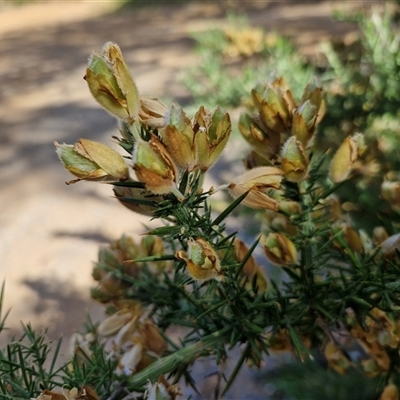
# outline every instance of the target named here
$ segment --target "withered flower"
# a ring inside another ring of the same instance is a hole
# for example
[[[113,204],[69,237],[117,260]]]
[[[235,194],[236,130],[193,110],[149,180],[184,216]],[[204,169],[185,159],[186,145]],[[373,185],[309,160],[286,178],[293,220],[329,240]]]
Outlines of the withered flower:
[[[129,179],[129,170],[122,156],[109,147],[101,143],[85,139],[79,139],[75,145],[59,144],[55,141],[56,151],[65,168],[74,175],[78,177],[78,179],[67,182],[68,185],[82,180],[107,182],[124,181]]]
[[[95,341],[96,335],[91,332],[87,333],[84,335],[80,333],[76,332],[71,335],[70,341],[70,353],[79,356],[83,359],[90,359],[92,356],[92,351],[89,346]]]
[[[265,194],[272,189],[279,189],[282,178],[283,171],[274,167],[258,167],[245,172],[245,173],[234,179],[229,185],[229,189],[233,197],[237,198],[246,192],[249,192],[241,203],[249,207],[259,209],[270,209],[275,211],[279,211],[279,202]]]
[[[166,116],[168,112],[168,107],[160,99],[154,98],[141,97],[140,102],[139,117],[141,122],[150,127],[158,129],[166,125]]]
[[[293,111],[291,132],[295,136],[297,140],[301,142],[304,148],[308,148],[312,142],[317,125],[323,117],[325,112],[325,104],[323,99],[322,90],[316,83],[315,79],[312,79],[308,84],[305,89],[299,106]]]
[[[209,169],[214,163],[227,143],[231,132],[231,124],[229,114],[225,114],[218,108],[213,112],[208,112],[201,106],[192,121],[187,117],[182,108],[173,103],[170,108],[165,118],[166,122],[165,126],[158,131],[167,152],[179,170],[190,171],[198,169],[205,171]]]
[[[165,248],[164,243],[161,237],[153,235],[147,235],[141,240],[140,249],[142,254],[147,257],[154,256],[161,256],[165,254]],[[147,266],[151,268],[152,272],[157,273],[165,271],[171,269],[171,263],[168,261],[162,261],[158,260],[153,262],[147,262]]]
[[[134,121],[138,114],[139,110],[139,97],[136,85],[123,58],[122,53],[118,45],[111,42],[107,42],[100,53],[94,52],[89,60],[89,66],[86,72],[85,79],[93,96],[106,110],[119,119],[129,122]]]
[[[263,270],[257,263],[252,255],[251,255],[247,261],[243,266],[242,273],[248,281],[249,286],[255,278],[255,285],[260,293],[267,289],[268,285],[267,279]],[[235,238],[234,243],[235,255],[237,262],[242,262],[249,250],[247,246],[244,242],[239,239]]]
[[[193,124],[196,167],[203,171],[208,170],[215,162],[224,148],[230,136],[231,130],[231,122],[229,114],[224,112],[218,107],[211,113],[205,110],[204,107],[200,107],[194,118]]]
[[[177,168],[171,157],[167,151],[164,145],[156,136],[152,134],[149,142],[139,139],[136,144],[133,155],[133,159],[134,163],[133,168],[139,181],[143,182],[148,190],[155,194],[163,194],[174,193],[179,200],[183,199],[182,195],[178,190],[176,185],[179,178]]]
[[[389,238],[389,236],[387,232],[384,227],[380,226],[374,227],[372,237],[374,245],[377,246],[381,245],[385,240]]]
[[[285,266],[297,263],[298,259],[298,254],[295,246],[293,242],[283,234],[279,233],[270,232],[267,236],[263,235],[261,238],[261,243],[264,247],[265,254],[270,261],[275,264],[281,266]]]
[[[188,249],[186,253],[184,250],[177,251],[175,255],[177,259],[185,261],[188,272],[194,279],[202,281],[211,280],[209,279],[223,280],[219,258],[215,250],[211,244],[202,238],[197,238],[199,239],[187,241]]]
[[[381,187],[381,194],[383,198],[384,199],[388,202],[390,206],[395,212],[400,213],[400,182],[390,181],[385,180],[382,184]]]
[[[364,249],[362,240],[358,231],[357,231],[353,228],[349,226],[345,227],[344,235],[345,239],[349,246],[354,252],[362,252]]]
[[[248,28],[240,29],[234,28],[229,27],[225,29],[225,34],[228,40],[229,40],[229,44],[225,47],[224,52],[225,55],[231,57],[243,56],[248,57],[260,52],[263,50],[265,38],[265,35],[262,29],[256,28]]]
[[[119,360],[118,365],[117,373],[127,375],[131,375],[137,371],[137,368],[142,359],[144,352],[143,345],[139,342],[132,346],[129,350],[125,352]]]
[[[161,375],[157,382],[153,383],[149,382],[146,390],[145,395],[146,400],[175,400],[177,397],[182,395],[180,388],[177,384],[172,385],[165,379],[163,375]]]
[[[140,271],[140,264],[134,262],[135,259],[141,256],[139,249],[131,237],[124,235],[118,240],[113,242],[110,247],[100,247],[98,254],[98,260],[95,264],[92,274],[93,278],[99,282],[98,287],[92,290],[92,297],[96,300],[105,303],[119,299],[124,291],[130,286],[130,283],[116,276],[116,271],[122,272],[131,277],[137,277]]]
[[[177,104],[173,103],[168,111],[164,128],[159,131],[159,132],[169,154],[179,169],[191,171],[195,168],[194,133],[191,122],[182,109]]]
[[[63,389],[62,387],[61,392],[57,392],[52,390],[45,389],[37,398],[30,400],[100,400],[94,389],[87,385],[84,385],[80,391],[75,387],[70,390]]]
[[[241,114],[238,125],[239,130],[254,152],[265,160],[269,160],[274,158],[278,155],[281,144],[280,135],[263,127],[259,117],[253,117],[247,114]]]
[[[396,252],[400,251],[400,233],[399,233],[397,234],[396,234],[386,238],[380,245],[381,249],[382,247],[383,254],[385,258],[389,259],[395,256]]]
[[[138,188],[119,186],[114,186],[113,189],[115,195],[119,202],[127,208],[139,214],[148,216],[152,216],[154,211],[157,209],[156,204],[162,200],[162,196],[157,196],[150,192],[146,190]]]
[[[119,332],[121,329],[131,321],[136,319],[137,313],[132,311],[131,309],[122,309],[111,315],[101,322],[97,329],[98,335],[105,337],[112,336]]]
[[[389,383],[389,384],[385,386],[384,390],[378,400],[399,400],[399,392],[397,386],[392,383]]]
[[[268,341],[269,348],[274,351],[280,352],[282,351],[283,352],[292,350],[292,345],[288,331],[286,329],[282,329],[277,332],[272,333],[267,336],[269,336]]]
[[[381,310],[375,308],[370,311],[370,315],[365,318],[365,327],[360,326],[358,322],[355,320],[350,331],[352,336],[354,337],[370,357],[361,361],[363,367],[366,374],[372,377],[378,374],[389,370],[391,362],[386,347],[398,348],[399,341],[396,324]]]
[[[305,179],[307,172],[309,161],[301,142],[297,140],[295,136],[291,136],[285,143],[282,149],[281,154],[282,158],[281,163],[281,167],[288,181],[295,182],[299,182]]]
[[[270,131],[280,134],[285,133],[290,128],[291,120],[291,113],[294,102],[290,92],[287,87],[286,83],[283,78],[278,78],[272,77],[269,82],[257,84],[255,88],[251,91],[253,102],[259,113],[261,120]]]
[[[343,374],[351,367],[351,363],[348,359],[338,347],[331,341],[325,346],[324,353],[325,357],[328,362],[328,366],[340,374]]]
[[[155,325],[151,319],[147,319],[140,323],[138,328],[139,334],[142,342],[146,350],[153,352],[159,355],[161,355],[167,347],[167,343],[161,334],[159,328]]]
[[[363,149],[362,136],[361,134],[355,134],[357,135],[347,137],[343,142],[337,151],[332,159],[329,171],[329,177],[333,183],[337,183],[341,182],[347,179],[355,163]]]

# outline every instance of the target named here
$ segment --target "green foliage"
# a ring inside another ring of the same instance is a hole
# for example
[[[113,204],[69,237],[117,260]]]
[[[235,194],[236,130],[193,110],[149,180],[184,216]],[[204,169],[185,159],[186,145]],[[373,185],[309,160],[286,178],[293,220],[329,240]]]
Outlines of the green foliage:
[[[90,345],[91,352],[91,357],[75,355],[72,358],[61,370],[60,376],[64,385],[69,388],[80,388],[84,385],[87,385],[94,389],[95,391],[101,399],[110,397],[116,389],[120,380],[125,381],[115,376],[114,372],[116,367],[116,361],[108,358],[108,354],[104,349],[104,345],[96,341]]]
[[[0,399],[25,399],[39,395],[43,389],[50,389],[59,384],[57,360],[61,344],[61,339],[56,345],[54,351],[51,356],[51,351],[52,347],[43,334],[35,332],[30,325],[23,325],[23,332],[21,336],[10,341],[4,349],[0,350]],[[4,333],[6,320],[8,312],[2,317],[4,294],[4,282],[0,292],[0,334]]]
[[[329,112],[324,124],[342,129],[350,133],[355,130],[363,130],[371,126],[375,118],[387,115],[397,115],[399,107],[399,101],[398,97],[400,72],[399,39],[399,29],[394,12],[388,8],[384,13],[375,12],[368,16],[359,15],[357,19],[361,32],[361,38],[346,46],[339,42],[335,45],[327,43],[322,47],[329,63],[326,73],[335,88],[330,91],[328,98]]]
[[[59,370],[56,366],[56,363],[61,343],[60,341],[56,344],[54,355],[50,357],[51,345],[46,340],[45,335],[35,332],[29,324],[23,327],[23,335],[16,340],[12,340],[0,354],[0,398],[26,399],[32,396],[37,396],[44,389],[51,389],[60,383],[58,378]],[[50,367],[47,366],[48,362],[50,362]]]
[[[398,8],[388,7],[383,13],[375,12],[370,15],[359,14],[355,16],[361,32],[361,37],[347,46],[342,43],[325,43],[322,48],[328,60],[327,68],[321,80],[325,80],[327,84],[327,113],[321,125],[321,133],[318,138],[319,146],[325,148],[336,144],[343,136],[359,131],[365,134],[367,148],[365,168],[356,187],[345,185],[340,193],[341,197],[354,205],[352,214],[359,227],[370,230],[382,221],[381,215],[387,216],[390,212],[381,201],[377,201],[375,194],[379,190],[383,180],[397,180],[397,172],[400,166],[398,133],[400,76]],[[398,213],[392,213],[393,223],[400,223]]]
[[[212,108],[216,104],[230,108],[249,103],[249,92],[258,80],[268,78],[273,72],[281,76],[285,76],[290,86],[294,88],[294,94],[298,97],[301,93],[299,88],[303,88],[313,74],[313,69],[307,65],[305,60],[295,49],[290,41],[276,33],[266,33],[259,29],[249,27],[245,18],[230,14],[227,18],[227,23],[225,29],[214,29],[207,31],[192,34],[197,43],[196,51],[199,58],[197,65],[188,69],[184,77],[183,82],[191,92],[195,104]]]
[[[267,78],[274,71],[280,76],[285,76],[290,87],[299,88],[304,86],[311,76],[317,76],[324,88],[327,107],[316,138],[316,150],[322,152],[335,147],[347,136],[361,131],[366,141],[365,167],[355,172],[359,177],[357,184],[345,183],[337,193],[343,202],[347,202],[352,209],[351,214],[358,228],[371,232],[374,227],[380,224],[390,215],[396,225],[400,223],[398,213],[393,213],[376,195],[384,180],[393,181],[398,179],[400,143],[398,139],[400,106],[398,94],[400,90],[399,27],[399,7],[392,4],[383,11],[344,14],[336,13],[337,19],[357,22],[361,34],[350,43],[344,43],[340,41],[323,43],[321,47],[327,63],[319,61],[318,67],[310,60],[301,57],[289,40],[274,34],[264,32],[258,28],[249,28],[245,19],[233,16],[228,17],[226,27],[195,34],[199,64],[188,71],[184,81],[192,94],[195,104],[200,103],[211,106],[216,103],[230,107],[242,105],[252,107],[246,94],[258,80]],[[295,98],[299,98],[300,92],[294,90]],[[385,225],[389,232],[393,232],[393,227]]]
[[[271,383],[282,393],[291,399],[298,400],[319,400],[322,398],[325,400],[377,400],[383,388],[378,379],[368,379],[364,376],[355,370],[351,370],[344,375],[341,375],[333,371],[326,370],[316,362],[308,362],[304,363],[294,362],[279,367],[263,378],[267,381]]]

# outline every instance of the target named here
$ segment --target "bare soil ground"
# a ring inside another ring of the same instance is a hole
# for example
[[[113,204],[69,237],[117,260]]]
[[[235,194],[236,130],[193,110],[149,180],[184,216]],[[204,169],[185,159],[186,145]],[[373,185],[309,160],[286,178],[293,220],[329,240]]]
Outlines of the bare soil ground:
[[[140,91],[144,94],[186,102],[189,94],[180,82],[181,72],[188,66],[197,62],[189,32],[220,25],[227,11],[236,11],[247,15],[252,24],[291,36],[306,55],[317,55],[316,44],[323,38],[345,35],[355,31],[355,25],[335,21],[331,16],[334,9],[347,10],[355,6],[372,5],[371,1],[269,1],[239,2],[231,1],[150,3],[147,7],[117,8],[115,2],[93,2],[75,1],[30,3],[16,7],[2,6],[0,12],[0,281],[6,280],[5,309],[12,308],[7,326],[17,328],[20,320],[32,323],[34,327],[50,325],[50,336],[54,338],[61,334],[66,337],[80,327],[88,309],[97,319],[102,309],[90,301],[89,289],[92,285],[91,270],[99,245],[107,243],[125,233],[136,235],[144,230],[143,225],[147,220],[124,209],[111,196],[111,188],[97,184],[81,183],[69,187],[63,183],[71,177],[64,171],[56,156],[53,141],[73,143],[81,136],[107,143],[116,130],[115,121],[94,102],[83,79],[88,55],[109,40],[119,43],[132,70]]]

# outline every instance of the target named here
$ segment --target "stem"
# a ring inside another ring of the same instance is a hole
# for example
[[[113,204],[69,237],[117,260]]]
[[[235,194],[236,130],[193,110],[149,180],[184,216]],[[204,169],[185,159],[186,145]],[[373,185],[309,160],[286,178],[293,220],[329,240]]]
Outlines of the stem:
[[[190,185],[188,181],[188,184],[187,184],[184,192],[185,196],[192,192],[196,193],[200,190],[202,189],[204,181],[205,176],[205,172],[200,170],[196,170],[192,172],[192,178],[190,181]]]
[[[196,343],[187,346],[166,357],[159,359],[141,371],[134,375],[129,385],[131,390],[140,390],[140,388],[150,380],[150,381],[154,382],[162,375],[172,370],[182,364],[188,364],[192,362],[206,351],[215,347],[215,345],[225,340],[225,336],[231,329],[231,327],[226,327],[222,329],[206,336]]]
[[[196,192],[203,187],[205,176],[205,171],[200,171],[198,178],[197,189],[196,187]]]
[[[210,196],[222,190],[228,189],[229,188],[231,184],[229,183],[230,184],[225,184],[221,185],[213,190],[210,194]]]
[[[183,201],[185,197],[184,196],[179,190],[176,186],[172,186],[171,191],[171,193],[175,195],[175,196],[178,200],[178,201],[182,202]]]
[[[230,388],[232,384],[240,370],[243,364],[251,349],[251,345],[248,341],[247,344],[232,372],[230,376],[222,393],[223,397]]]

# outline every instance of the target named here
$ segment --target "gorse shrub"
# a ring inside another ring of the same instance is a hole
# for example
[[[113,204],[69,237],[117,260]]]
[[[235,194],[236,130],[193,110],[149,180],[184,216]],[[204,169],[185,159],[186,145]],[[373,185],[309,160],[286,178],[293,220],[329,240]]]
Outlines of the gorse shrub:
[[[328,149],[337,147],[346,136],[362,131],[368,149],[362,168],[357,169],[358,179],[357,184],[345,183],[336,193],[345,204],[357,227],[371,233],[374,227],[390,219],[398,222],[398,215],[375,195],[381,190],[382,180],[386,187],[394,187],[398,177],[400,144],[398,138],[399,102],[397,94],[399,90],[399,38],[400,32],[398,23],[399,7],[395,3],[387,5],[383,11],[367,11],[344,15],[336,12],[338,18],[358,23],[359,35],[350,44],[339,41],[321,44],[321,56],[316,64],[314,59],[304,59],[288,39],[276,34],[265,33],[261,28],[250,27],[244,18],[230,16],[225,27],[194,35],[200,60],[197,66],[189,69],[184,80],[193,97],[194,103],[207,103],[233,107],[241,105],[252,107],[248,94],[260,76],[268,77],[273,70],[287,79],[295,98],[301,97],[301,89],[312,76],[316,76],[325,88],[326,112],[315,140],[314,150],[324,154]],[[393,194],[385,195],[387,200],[394,201]],[[385,228],[392,232],[390,225]]]
[[[2,398],[71,399],[174,399],[180,396],[182,383],[196,387],[190,367],[200,357],[212,357],[219,366],[220,376],[213,394],[221,399],[235,381],[242,366],[260,367],[271,352],[291,352],[312,371],[315,377],[324,376],[315,359],[324,359],[331,383],[343,376],[356,374],[358,382],[364,382],[363,398],[395,399],[400,366],[400,270],[398,260],[399,234],[387,231],[383,225],[375,226],[371,234],[357,229],[347,207],[343,207],[336,193],[347,181],[356,184],[367,148],[362,134],[348,135],[329,155],[315,149],[315,139],[325,108],[323,90],[313,79],[303,88],[301,96],[294,96],[284,78],[277,76],[255,84],[250,93],[251,111],[240,116],[239,129],[250,150],[241,174],[217,188],[205,186],[204,179],[230,139],[232,124],[230,115],[217,106],[211,111],[201,105],[192,118],[177,104],[166,105],[158,99],[141,97],[118,46],[108,42],[101,52],[92,54],[85,77],[92,95],[103,108],[117,118],[120,130],[118,141],[122,154],[101,143],[80,138],[74,145],[56,144],[58,154],[66,169],[77,178],[69,182],[94,181],[112,185],[116,199],[128,209],[159,222],[158,226],[147,230],[140,242],[126,235],[101,250],[92,274],[97,284],[92,290],[93,298],[104,304],[108,317],[98,325],[90,324],[72,339],[73,355],[70,362],[58,369],[43,370],[43,362],[47,357],[47,345],[28,328],[25,334],[30,342],[12,342],[0,355],[0,391]],[[263,217],[262,228],[246,243],[239,239],[240,231],[227,234],[225,225],[233,211],[244,206]],[[212,211],[212,195],[227,190],[233,198],[220,213]],[[241,353],[228,377],[224,365],[230,349],[238,349]],[[397,206],[395,187],[384,187],[383,200],[388,198],[388,208]],[[280,282],[268,277],[265,266],[272,264],[286,276]],[[179,327],[180,338],[173,341],[168,332]],[[256,259],[252,253],[259,248],[264,256]],[[335,399],[340,391],[331,389]]]
[[[398,181],[399,159],[398,119],[400,103],[398,98],[400,65],[399,60],[399,47],[400,29],[398,23],[398,6],[388,7],[382,12],[374,12],[370,15],[361,14],[353,16],[360,29],[359,39],[346,46],[340,43],[332,44],[326,43],[321,47],[328,61],[324,75],[327,92],[327,114],[321,125],[321,134],[318,139],[319,147],[337,145],[338,138],[360,131],[364,133],[368,149],[363,169],[357,186],[344,185],[340,195],[352,204],[352,214],[359,226],[370,231],[379,223],[381,215],[389,216],[390,210],[374,196],[384,180],[387,187]],[[398,221],[398,215],[391,213],[393,220]]]

